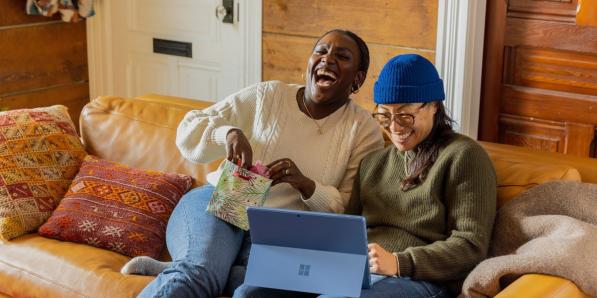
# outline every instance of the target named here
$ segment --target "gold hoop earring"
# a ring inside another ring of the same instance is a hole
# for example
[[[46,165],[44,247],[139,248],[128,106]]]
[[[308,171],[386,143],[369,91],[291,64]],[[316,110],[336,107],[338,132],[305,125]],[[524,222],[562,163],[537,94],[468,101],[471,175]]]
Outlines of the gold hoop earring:
[[[351,93],[356,94],[358,93],[360,89],[358,88],[360,87],[356,86],[352,85],[351,88]]]

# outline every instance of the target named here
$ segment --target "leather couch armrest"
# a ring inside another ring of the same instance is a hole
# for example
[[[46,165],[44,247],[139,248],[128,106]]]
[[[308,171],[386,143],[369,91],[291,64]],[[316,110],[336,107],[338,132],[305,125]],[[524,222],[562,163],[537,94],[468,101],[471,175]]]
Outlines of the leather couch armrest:
[[[585,294],[572,282],[563,278],[554,276],[539,274],[527,274],[522,276],[515,281],[494,297],[497,298],[509,298],[514,297],[541,298],[545,297],[556,298],[591,298]]]

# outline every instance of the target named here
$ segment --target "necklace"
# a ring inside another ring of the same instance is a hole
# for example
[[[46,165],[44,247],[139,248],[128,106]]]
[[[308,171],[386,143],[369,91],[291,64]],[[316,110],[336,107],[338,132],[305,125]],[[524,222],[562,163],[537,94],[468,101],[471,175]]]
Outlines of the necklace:
[[[324,126],[327,121],[327,117],[321,125],[317,122],[317,121],[312,115],[306,103],[305,97],[304,94],[304,89],[301,89],[301,92],[299,92],[302,98],[302,102],[308,115],[313,121],[317,127],[317,131],[319,135],[322,135],[323,133],[322,127]]]

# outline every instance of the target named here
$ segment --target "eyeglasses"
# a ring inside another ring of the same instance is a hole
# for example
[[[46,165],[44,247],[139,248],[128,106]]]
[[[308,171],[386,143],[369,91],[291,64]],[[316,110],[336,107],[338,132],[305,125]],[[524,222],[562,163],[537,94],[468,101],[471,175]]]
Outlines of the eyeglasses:
[[[388,112],[385,113],[373,113],[372,115],[379,123],[383,127],[388,129],[391,125],[392,121],[396,122],[399,125],[405,127],[410,127],[414,126],[416,114],[404,113],[397,113],[393,114]],[[424,104],[418,108],[416,113],[426,105],[427,104]]]

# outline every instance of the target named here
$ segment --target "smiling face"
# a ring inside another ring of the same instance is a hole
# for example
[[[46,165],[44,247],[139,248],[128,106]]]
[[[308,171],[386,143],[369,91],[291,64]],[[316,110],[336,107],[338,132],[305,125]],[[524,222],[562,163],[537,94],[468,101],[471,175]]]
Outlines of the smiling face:
[[[345,101],[351,93],[351,86],[357,84],[359,87],[364,79],[364,71],[359,71],[360,59],[360,54],[359,49],[355,41],[345,34],[338,32],[330,32],[322,37],[315,46],[309,59],[308,64],[305,95],[313,102],[327,104],[339,100]]]
[[[388,128],[391,134],[391,139],[393,143],[399,151],[406,151],[411,150],[418,146],[421,142],[427,138],[432,130],[434,122],[434,116],[437,110],[437,107],[435,103],[429,103],[424,105],[421,103],[412,103],[408,104],[394,104],[380,105],[376,108],[378,113],[400,114],[409,114],[414,116],[414,124],[407,126],[400,125],[393,120]]]

